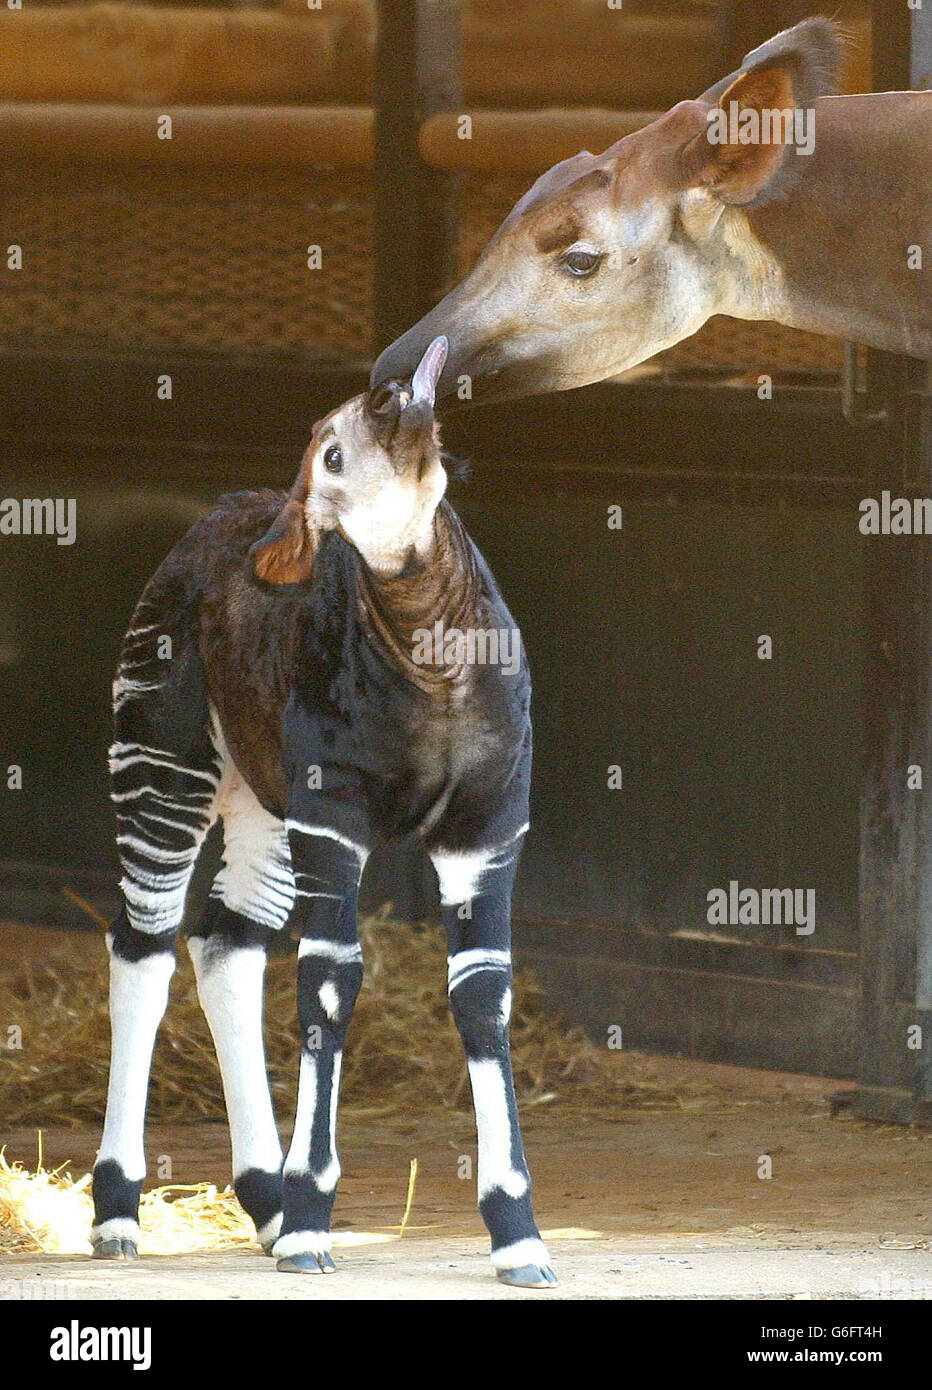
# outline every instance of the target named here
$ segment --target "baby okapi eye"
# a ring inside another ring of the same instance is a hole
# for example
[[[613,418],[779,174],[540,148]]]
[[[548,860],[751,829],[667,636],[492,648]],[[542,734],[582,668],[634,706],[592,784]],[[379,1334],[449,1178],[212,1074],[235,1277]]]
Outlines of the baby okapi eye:
[[[331,444],[325,451],[323,458],[324,465],[327,470],[332,473],[339,473],[343,471],[344,462],[341,447],[337,444]]]
[[[601,253],[577,249],[569,251],[561,258],[563,266],[573,275],[580,278],[590,275],[596,270],[602,259]]]

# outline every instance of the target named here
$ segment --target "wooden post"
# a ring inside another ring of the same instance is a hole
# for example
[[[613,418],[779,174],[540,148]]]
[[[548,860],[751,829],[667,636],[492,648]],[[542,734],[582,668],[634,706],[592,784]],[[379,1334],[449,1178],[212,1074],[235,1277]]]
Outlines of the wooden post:
[[[423,120],[441,110],[457,109],[460,101],[459,68],[459,20],[456,0],[379,0],[375,85],[376,125],[375,133],[374,352],[380,351],[421,317],[435,303],[456,274],[456,176],[430,168],[419,155],[418,134]]]
[[[861,804],[859,913],[861,994],[859,1083],[854,1107],[861,1116],[915,1122],[932,1118],[932,538],[921,536],[872,536],[865,541],[864,759]],[[884,488],[896,497],[932,496],[932,435],[925,363],[872,352],[868,372],[872,398],[888,412],[885,424],[878,432],[866,494],[877,497]],[[932,9],[914,10],[881,2],[874,5],[875,89],[928,85]],[[922,789],[909,787],[909,768],[921,769]]]

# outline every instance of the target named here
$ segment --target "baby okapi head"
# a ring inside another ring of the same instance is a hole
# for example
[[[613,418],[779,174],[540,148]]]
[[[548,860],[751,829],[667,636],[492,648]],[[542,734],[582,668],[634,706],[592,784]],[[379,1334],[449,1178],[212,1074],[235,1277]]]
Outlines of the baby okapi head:
[[[445,491],[446,480],[434,410],[436,387],[448,352],[447,338],[438,336],[428,346],[409,384],[391,380],[345,403],[316,424],[290,496],[267,534],[251,548],[256,576],[273,583],[298,583],[310,576],[317,539],[324,531],[339,529],[375,572],[389,576],[400,573],[413,556],[426,556],[432,543],[434,513]]]

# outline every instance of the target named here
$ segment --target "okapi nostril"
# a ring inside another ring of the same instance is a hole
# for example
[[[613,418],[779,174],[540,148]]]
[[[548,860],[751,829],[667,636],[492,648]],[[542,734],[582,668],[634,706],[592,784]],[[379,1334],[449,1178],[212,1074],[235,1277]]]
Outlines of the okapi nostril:
[[[369,409],[374,413],[381,416],[396,413],[401,409],[403,402],[401,398],[402,394],[402,388],[399,382],[388,382],[369,393],[368,402]]]

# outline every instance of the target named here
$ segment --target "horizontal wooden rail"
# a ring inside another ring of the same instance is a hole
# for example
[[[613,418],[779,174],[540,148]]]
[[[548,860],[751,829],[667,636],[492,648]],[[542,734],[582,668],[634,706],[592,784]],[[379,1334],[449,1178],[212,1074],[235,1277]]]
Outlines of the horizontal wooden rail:
[[[360,106],[144,106],[72,103],[0,103],[0,143],[6,159],[101,163],[118,162],[174,167],[222,166],[370,168],[374,159],[374,109]],[[554,109],[542,111],[504,111],[442,112],[426,120],[420,129],[419,148],[427,165],[449,171],[538,172],[586,147],[596,153],[653,120],[660,113]],[[159,122],[171,116],[171,138],[159,138]],[[461,138],[463,115],[471,122],[469,138]]]
[[[320,166],[343,168],[372,166],[374,115],[371,107],[231,106],[147,106],[40,103],[1,103],[0,108],[0,144],[5,158],[64,162],[106,162],[149,163],[163,167],[250,166],[277,168]],[[171,138],[159,138],[159,121],[166,116],[171,116]]]
[[[663,113],[651,111],[617,112],[605,109],[558,109],[522,111],[480,110],[462,113],[442,112],[428,119],[421,127],[419,145],[423,159],[433,167],[453,171],[516,172],[541,172],[554,163],[586,149],[599,153],[624,136],[644,127]],[[469,118],[471,128],[464,125],[464,116]]]

